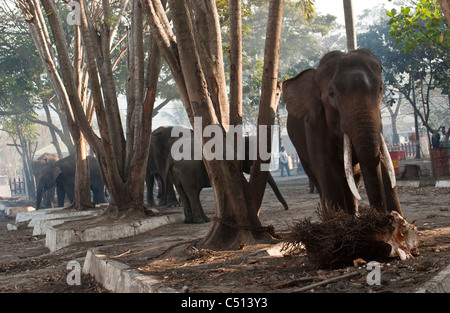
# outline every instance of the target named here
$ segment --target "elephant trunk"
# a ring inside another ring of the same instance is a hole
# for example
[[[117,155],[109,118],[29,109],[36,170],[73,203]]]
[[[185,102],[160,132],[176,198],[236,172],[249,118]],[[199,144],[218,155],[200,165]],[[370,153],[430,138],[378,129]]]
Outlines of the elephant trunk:
[[[352,143],[360,165],[370,205],[381,211],[387,211],[385,192],[383,182],[381,164],[381,156],[385,159],[387,164],[392,187],[395,187],[395,176],[391,160],[381,133],[376,133],[372,136],[354,136],[352,141],[347,134],[344,134],[344,157],[345,171],[350,190],[358,200],[361,199],[353,178]]]

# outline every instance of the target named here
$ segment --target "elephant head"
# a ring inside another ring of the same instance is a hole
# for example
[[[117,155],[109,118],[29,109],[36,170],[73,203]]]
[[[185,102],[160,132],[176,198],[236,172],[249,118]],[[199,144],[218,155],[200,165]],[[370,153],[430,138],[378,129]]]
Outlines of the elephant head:
[[[310,69],[283,83],[283,95],[288,111],[288,132],[300,156],[302,163],[305,161],[308,174],[318,188],[322,201],[334,201],[342,205],[351,201],[340,201],[339,197],[346,198],[360,199],[358,188],[360,174],[362,174],[370,204],[381,211],[392,210],[401,211],[395,187],[395,176],[391,159],[382,135],[381,108],[382,92],[381,65],[373,54],[364,48],[347,53],[336,51],[327,53],[321,60],[317,69]],[[330,184],[344,184],[345,186],[334,186]]]

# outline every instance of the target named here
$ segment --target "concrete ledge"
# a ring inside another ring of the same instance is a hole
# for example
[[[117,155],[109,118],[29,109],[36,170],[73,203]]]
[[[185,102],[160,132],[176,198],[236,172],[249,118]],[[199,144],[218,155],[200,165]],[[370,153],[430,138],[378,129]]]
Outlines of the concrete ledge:
[[[26,222],[31,220],[35,217],[45,215],[53,212],[56,211],[65,209],[65,207],[58,207],[56,208],[50,208],[37,210],[22,212],[18,212],[16,216],[16,223]]]
[[[448,180],[440,180],[442,181],[437,181],[435,187],[442,187],[446,188],[444,187],[450,188],[450,181]]]
[[[34,227],[39,223],[43,221],[55,219],[67,218],[79,216],[86,216],[92,215],[98,212],[104,212],[99,210],[98,211],[94,210],[87,210],[85,211],[69,211],[58,213],[60,212],[53,213],[49,213],[32,216],[33,217],[29,220],[28,227]]]
[[[68,222],[77,220],[86,219],[100,215],[103,211],[98,211],[91,214],[78,215],[68,216],[59,217],[61,218],[44,219],[33,221],[28,224],[28,227],[33,227],[33,236],[45,235],[48,227],[59,225]],[[29,225],[33,222],[33,226]]]
[[[397,180],[397,182],[396,182],[398,187],[412,187],[416,188],[419,187],[420,183],[420,181],[411,181],[401,180]]]
[[[81,230],[71,229],[58,229],[58,226],[48,226],[46,233],[46,247],[52,252],[79,242],[104,241],[128,237],[137,235],[166,224],[179,222],[183,222],[184,218],[184,212],[170,215],[152,217],[138,221],[119,224],[105,225],[95,226]]]
[[[423,285],[416,293],[450,293],[450,265],[449,265],[441,271],[433,278]]]
[[[35,211],[35,208],[30,206],[22,206],[20,207],[6,207],[5,211],[6,215],[13,217],[16,217],[19,212],[26,212]]]
[[[94,249],[90,249],[87,253],[83,267],[83,273],[93,276],[102,286],[110,291],[117,293],[172,293],[176,292],[174,289],[165,287],[158,281],[152,277],[144,275],[137,271],[132,269],[127,265],[109,258],[104,255],[98,254]]]

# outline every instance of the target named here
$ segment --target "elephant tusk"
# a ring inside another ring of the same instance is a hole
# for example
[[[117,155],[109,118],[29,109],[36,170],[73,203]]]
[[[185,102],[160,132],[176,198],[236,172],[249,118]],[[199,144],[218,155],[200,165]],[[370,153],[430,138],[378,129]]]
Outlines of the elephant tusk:
[[[361,197],[356,186],[354,179],[354,175],[352,161],[352,154],[351,143],[350,139],[348,135],[344,134],[344,165],[345,173],[348,185],[353,195],[354,195],[356,199],[361,200]]]
[[[386,164],[389,176],[391,182],[391,186],[393,189],[396,185],[396,178],[394,169],[392,161],[387,147],[382,134],[380,134],[381,138],[381,152]]]

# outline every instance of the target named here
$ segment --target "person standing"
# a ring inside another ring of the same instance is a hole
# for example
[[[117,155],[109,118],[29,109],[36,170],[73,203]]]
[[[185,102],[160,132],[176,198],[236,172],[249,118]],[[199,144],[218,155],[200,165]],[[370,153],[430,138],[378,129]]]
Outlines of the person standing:
[[[440,141],[441,135],[440,137],[439,131],[435,131],[432,136],[432,148],[435,149],[439,148],[440,146]]]
[[[290,172],[288,162],[288,157],[286,152],[285,151],[284,147],[281,147],[281,151],[279,155],[279,159],[281,172],[281,177],[284,177],[284,168],[286,168],[286,173],[287,171],[288,176],[290,176]]]

